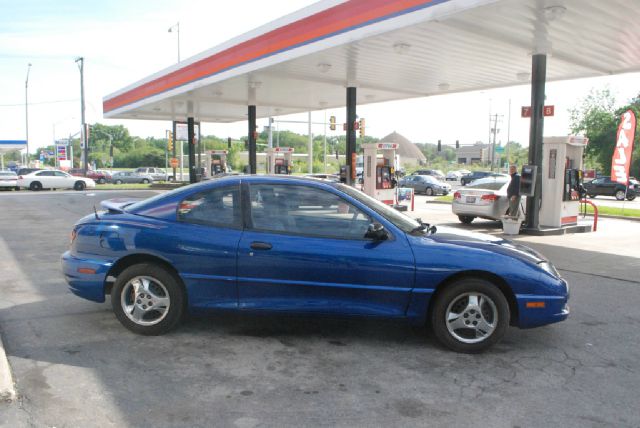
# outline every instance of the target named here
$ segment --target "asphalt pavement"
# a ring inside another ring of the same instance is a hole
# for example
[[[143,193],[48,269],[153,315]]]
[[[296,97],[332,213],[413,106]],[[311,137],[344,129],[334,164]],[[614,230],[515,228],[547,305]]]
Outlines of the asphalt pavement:
[[[444,351],[423,329],[386,321],[241,314],[220,314],[190,319],[175,332],[159,337],[141,337],[126,331],[115,318],[108,302],[99,305],[71,295],[60,271],[59,256],[67,248],[71,226],[104,198],[150,196],[152,192],[123,192],[0,192],[0,273],[0,330],[16,384],[17,400],[0,404],[0,426],[14,427],[27,426],[229,426],[234,427],[275,426],[459,426],[471,424],[490,427],[587,426],[640,427],[637,391],[640,380],[640,316],[637,308],[640,297],[640,255],[637,249],[640,224],[622,220],[602,219],[597,233],[544,237],[514,237],[547,254],[571,285],[571,317],[565,322],[530,330],[509,329],[503,341],[486,353],[473,356]],[[415,215],[434,223],[501,235],[498,222],[476,221],[461,226],[447,205],[429,204],[419,196]]]

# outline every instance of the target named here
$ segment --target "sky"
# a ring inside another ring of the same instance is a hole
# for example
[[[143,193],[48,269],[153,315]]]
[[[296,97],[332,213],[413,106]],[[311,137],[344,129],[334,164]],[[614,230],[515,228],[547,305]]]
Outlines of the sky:
[[[313,3],[307,0],[287,0],[218,2],[207,0],[107,0],[100,2],[72,0],[24,0],[20,2],[0,0],[0,140],[24,140],[26,135],[25,86],[28,71],[28,98],[29,142],[31,150],[51,144],[55,138],[64,138],[80,130],[80,74],[76,58],[83,57],[87,123],[124,124],[134,136],[163,138],[171,123],[163,121],[106,120],[102,115],[102,97],[176,63],[177,56],[177,37],[167,29],[180,22],[180,53],[183,60],[275,19]],[[501,89],[430,97],[358,106],[358,115],[367,119],[367,135],[381,138],[395,130],[415,142],[435,142],[439,139],[452,146],[459,139],[463,145],[489,139],[489,114],[499,114],[497,142],[512,140],[528,145],[529,120],[520,118],[520,107],[530,105],[530,86],[522,85]],[[640,73],[547,83],[547,104],[555,105],[556,116],[545,119],[545,135],[566,135],[569,131],[569,109],[579,104],[592,88],[610,88],[620,106],[640,92]],[[203,134],[237,138],[246,135],[246,122],[232,124],[202,124]],[[307,134],[307,126],[281,123],[277,127]],[[326,116],[345,117],[344,109],[326,111]],[[307,114],[275,118],[283,120],[306,120]],[[325,111],[313,112],[313,121],[323,121]],[[312,133],[323,134],[323,126],[314,126]],[[268,122],[258,119],[259,130]]]

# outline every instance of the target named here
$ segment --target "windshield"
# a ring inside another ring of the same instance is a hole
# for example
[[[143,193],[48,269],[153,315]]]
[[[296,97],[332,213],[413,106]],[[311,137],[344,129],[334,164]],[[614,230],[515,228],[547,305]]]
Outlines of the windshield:
[[[422,225],[418,221],[371,197],[366,194],[346,185],[341,184],[336,186],[340,190],[371,208],[387,220],[406,233],[410,233]]]
[[[505,179],[501,177],[499,178],[491,177],[493,178],[486,178],[477,180],[464,187],[469,188],[481,189],[492,190],[500,190],[501,188],[509,183],[510,179]]]

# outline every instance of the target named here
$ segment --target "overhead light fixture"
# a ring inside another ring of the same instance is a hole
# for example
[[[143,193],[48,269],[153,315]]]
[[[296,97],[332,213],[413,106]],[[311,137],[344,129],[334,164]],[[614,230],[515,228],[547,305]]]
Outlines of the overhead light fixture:
[[[438,86],[438,87],[441,91],[445,91],[449,90],[450,86],[450,84],[446,83],[440,83]]]
[[[551,5],[553,6],[548,6],[544,8],[544,13],[545,19],[549,22],[560,19],[563,16],[567,9],[564,6],[560,5]]]
[[[328,63],[318,63],[317,66],[318,70],[322,73],[327,73],[332,67],[332,65]]]
[[[398,54],[404,54],[408,52],[410,50],[411,46],[410,44],[402,42],[398,42],[393,45],[393,47],[394,51]]]
[[[159,107],[155,107],[154,106],[153,111],[158,112],[160,112],[162,109]]]
[[[517,80],[521,82],[528,82],[530,78],[530,73],[528,72],[520,72],[516,74]]]
[[[278,113],[282,112],[282,108],[281,108],[278,107],[273,110],[277,113]]]

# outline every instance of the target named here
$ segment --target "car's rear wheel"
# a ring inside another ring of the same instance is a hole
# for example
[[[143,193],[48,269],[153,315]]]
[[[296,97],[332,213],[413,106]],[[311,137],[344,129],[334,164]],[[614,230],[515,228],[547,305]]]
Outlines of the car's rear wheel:
[[[615,198],[620,201],[624,200],[625,198],[625,191],[623,190],[617,190],[615,193]]]
[[[425,194],[428,196],[432,196],[434,193],[433,189],[431,187],[427,187],[425,190]]]
[[[131,266],[123,271],[118,277],[111,292],[112,307],[117,318],[128,329],[136,333],[144,335],[160,335],[169,331],[178,324],[184,311],[185,297],[183,289],[174,275],[161,266],[150,263],[144,263]]]
[[[464,224],[470,224],[475,218],[474,216],[460,215],[458,217],[461,223],[462,222]]]
[[[85,189],[86,185],[83,181],[76,181],[74,185],[74,190],[79,191],[81,191]]]
[[[148,184],[149,182],[149,180],[147,179],[143,179],[142,182],[144,184]]]
[[[97,180],[98,184],[102,184],[106,183],[106,179],[105,178],[101,178]]]
[[[122,180],[118,179],[115,181],[115,184],[119,184],[118,185],[123,183]]]
[[[463,279],[446,287],[436,299],[431,314],[431,323],[435,337],[445,346],[453,351],[467,353],[476,353],[481,352],[498,342],[504,335],[509,324],[510,313],[508,302],[500,290],[493,284],[487,281],[479,279]]]
[[[42,190],[42,185],[40,182],[36,181],[35,181],[30,184],[29,189],[33,191],[37,191]]]
[[[596,197],[596,195],[593,195],[589,194],[588,197],[592,199],[595,199]]]

